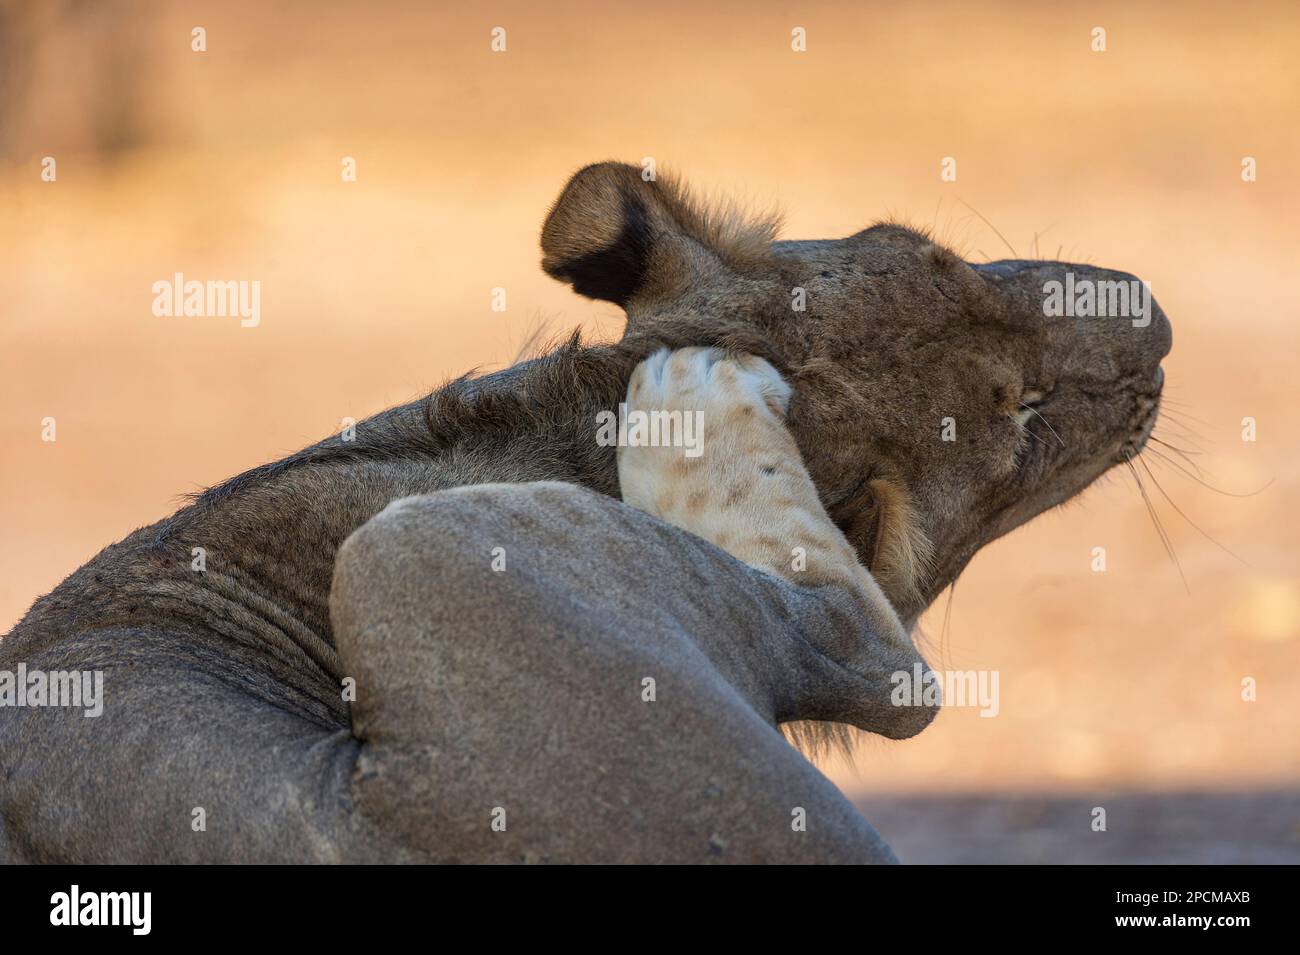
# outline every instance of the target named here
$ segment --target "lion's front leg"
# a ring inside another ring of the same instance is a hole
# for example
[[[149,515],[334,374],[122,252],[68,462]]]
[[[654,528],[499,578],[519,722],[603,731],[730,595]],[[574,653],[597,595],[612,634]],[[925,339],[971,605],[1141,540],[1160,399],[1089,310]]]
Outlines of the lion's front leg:
[[[857,597],[879,637],[911,649],[911,640],[888,600],[826,512],[784,420],[792,389],[768,362],[751,355],[734,356],[715,348],[687,348],[674,351],[662,350],[640,364],[631,378],[626,402],[627,434],[617,453],[623,501],[708,540],[748,564],[802,587],[844,587]],[[664,440],[676,434],[685,440]]]

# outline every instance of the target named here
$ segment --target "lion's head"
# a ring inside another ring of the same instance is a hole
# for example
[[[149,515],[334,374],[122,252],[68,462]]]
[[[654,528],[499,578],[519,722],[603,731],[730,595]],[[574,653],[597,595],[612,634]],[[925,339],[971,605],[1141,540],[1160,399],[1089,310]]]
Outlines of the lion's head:
[[[585,295],[618,303],[628,314],[627,337],[682,322],[741,323],[768,339],[795,389],[789,422],[829,512],[859,551],[905,620],[914,620],[983,545],[1072,496],[1143,447],[1155,422],[1171,334],[1169,322],[1144,286],[1129,274],[1062,262],[1013,260],[971,265],[923,233],[899,224],[879,224],[841,240],[775,241],[775,225],[703,206],[673,180],[646,181],[638,167],[607,162],[578,171],[557,200],[542,230],[543,267]]]

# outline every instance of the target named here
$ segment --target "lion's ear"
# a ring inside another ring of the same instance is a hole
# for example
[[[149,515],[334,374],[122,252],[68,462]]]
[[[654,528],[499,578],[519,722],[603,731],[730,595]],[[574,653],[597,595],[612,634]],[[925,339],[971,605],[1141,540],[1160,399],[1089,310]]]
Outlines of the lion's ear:
[[[749,221],[730,205],[712,209],[698,202],[672,178],[663,176],[647,180],[639,167],[624,163],[606,162],[585,167],[571,178],[551,209],[541,233],[544,270],[588,297],[610,301],[626,308],[633,297],[678,295],[700,277],[721,265],[742,268],[767,254],[777,226],[774,220]]]
[[[577,293],[593,298],[611,301],[624,306],[644,283],[654,242],[650,209],[656,202],[652,183],[643,182],[638,168],[625,164],[608,162],[585,167],[571,178],[552,207],[541,232],[542,268],[551,276],[571,284]]]

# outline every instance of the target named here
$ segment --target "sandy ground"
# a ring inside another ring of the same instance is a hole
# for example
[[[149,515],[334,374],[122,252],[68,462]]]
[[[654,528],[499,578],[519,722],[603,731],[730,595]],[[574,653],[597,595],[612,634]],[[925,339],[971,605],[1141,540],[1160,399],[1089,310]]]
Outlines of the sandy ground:
[[[902,862],[909,864],[1300,864],[1300,791],[1259,790],[1242,792],[1169,791],[1066,796],[1033,794],[870,795],[859,799],[858,805],[891,845]],[[1105,830],[1092,828],[1098,809],[1105,809]]]
[[[217,9],[164,5],[144,19],[127,8],[10,18],[5,42],[17,49],[0,138],[0,629],[103,545],[175,509],[182,494],[298,448],[355,418],[422,393],[454,373],[506,364],[537,325],[617,336],[618,309],[579,299],[540,273],[536,230],[558,188],[575,168],[594,159],[655,157],[703,188],[785,208],[785,237],[840,237],[890,214],[933,228],[972,260],[1038,253],[1128,269],[1148,279],[1176,328],[1162,438],[1189,450],[1219,494],[1151,454],[1153,473],[1197,530],[1152,488],[1182,571],[1167,558],[1130,478],[1117,473],[1074,502],[986,549],[923,623],[937,664],[1000,672],[1000,715],[951,708],[917,741],[865,741],[854,768],[825,767],[908,856],[966,860],[998,846],[1004,856],[1097,859],[1128,832],[1133,855],[1220,858],[1232,851],[1293,854],[1300,778],[1300,521],[1296,253],[1300,9],[1290,5],[1008,5],[1004,7],[725,4],[708,13],[669,2],[604,14],[575,4],[499,5],[491,14],[413,4],[367,20],[346,6],[228,4]],[[153,317],[151,283],[179,272],[198,278],[259,280],[263,322]],[[1151,795],[1116,797],[1110,833],[1075,835],[1077,810],[1117,791]],[[489,53],[489,29],[508,27],[508,53]],[[791,26],[808,29],[808,52],[790,51]],[[190,29],[206,26],[208,52],[190,52]],[[1105,54],[1088,48],[1095,24],[1109,30]],[[939,180],[943,156],[958,159],[957,182]],[[40,181],[45,155],[57,157],[58,181]],[[1242,157],[1257,159],[1258,181],[1242,182]],[[507,312],[490,310],[494,287],[508,289]],[[340,162],[357,159],[358,181],[341,182]],[[57,419],[57,442],[41,441],[43,418]],[[1096,546],[1107,548],[1107,571],[1089,568]],[[1257,441],[1241,439],[1245,417],[1256,420]],[[1257,701],[1242,701],[1245,678],[1257,682]]]

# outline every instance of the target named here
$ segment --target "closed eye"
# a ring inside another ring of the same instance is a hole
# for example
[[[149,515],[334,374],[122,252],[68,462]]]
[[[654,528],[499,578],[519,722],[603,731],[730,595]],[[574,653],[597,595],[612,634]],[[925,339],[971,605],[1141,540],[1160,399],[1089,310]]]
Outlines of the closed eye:
[[[1060,447],[1064,447],[1065,443],[1057,431],[1040,411],[1039,406],[1043,404],[1049,392],[1033,388],[1027,388],[1022,392],[1020,406],[1014,417],[1023,432],[1033,434],[1029,430],[1029,420],[1037,416],[1042,425]]]
[[[1045,392],[1035,389],[1026,389],[1021,395],[1019,408],[1013,417],[1021,427],[1025,427],[1031,417],[1038,414],[1036,406],[1042,403],[1046,396]]]

